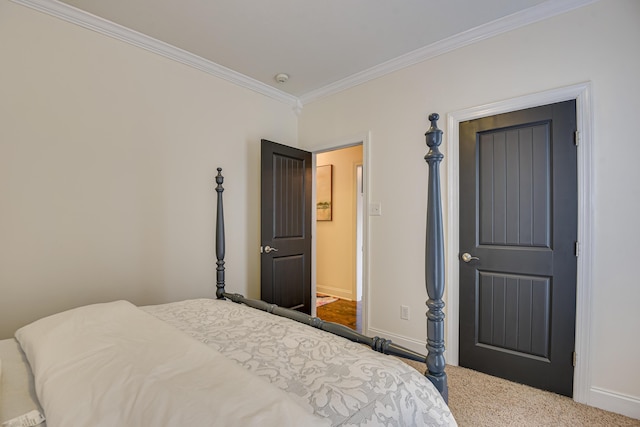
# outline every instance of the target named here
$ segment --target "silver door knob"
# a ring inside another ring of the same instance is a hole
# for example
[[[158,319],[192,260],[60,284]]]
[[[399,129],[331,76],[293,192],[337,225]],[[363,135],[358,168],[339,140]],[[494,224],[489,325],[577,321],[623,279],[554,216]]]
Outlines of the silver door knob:
[[[265,253],[269,253],[273,251],[276,252],[279,250],[276,248],[271,247],[267,245],[268,246],[265,246],[263,250]]]
[[[477,257],[475,257],[468,253],[463,253],[461,256],[462,261],[463,261],[466,263],[468,263],[473,260],[479,260],[479,258]]]

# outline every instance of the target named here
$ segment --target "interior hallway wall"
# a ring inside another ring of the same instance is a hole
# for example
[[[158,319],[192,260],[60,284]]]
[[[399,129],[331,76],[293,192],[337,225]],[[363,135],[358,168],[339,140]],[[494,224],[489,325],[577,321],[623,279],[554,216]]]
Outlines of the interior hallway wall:
[[[351,147],[316,154],[316,166],[332,165],[333,175],[333,216],[331,221],[317,221],[316,227],[316,284],[318,292],[327,294],[350,300],[356,300],[356,191],[356,165],[362,164],[362,144]]]

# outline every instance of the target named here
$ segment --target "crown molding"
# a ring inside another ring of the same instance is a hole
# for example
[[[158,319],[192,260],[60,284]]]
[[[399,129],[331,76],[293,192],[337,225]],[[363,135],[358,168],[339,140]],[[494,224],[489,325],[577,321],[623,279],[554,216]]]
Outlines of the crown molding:
[[[596,2],[599,0],[548,0],[543,3],[471,29],[413,51],[378,65],[302,95],[300,99],[303,105],[337,93],[391,73],[446,53],[518,28],[559,15]]]
[[[301,104],[298,98],[247,76],[174,46],[94,15],[56,0],[10,0],[16,3],[50,15],[85,28],[141,48],[192,67],[212,75],[261,94],[289,105],[299,114]]]
[[[174,46],[86,12],[57,0],[11,0],[11,1],[138,47],[184,64],[284,103],[291,106],[296,114],[301,114],[303,105],[337,93],[410,66],[454,50],[545,19],[594,3],[599,0],[548,0],[538,5],[466,31],[413,51],[315,90],[309,92],[299,97],[294,96],[247,76]]]

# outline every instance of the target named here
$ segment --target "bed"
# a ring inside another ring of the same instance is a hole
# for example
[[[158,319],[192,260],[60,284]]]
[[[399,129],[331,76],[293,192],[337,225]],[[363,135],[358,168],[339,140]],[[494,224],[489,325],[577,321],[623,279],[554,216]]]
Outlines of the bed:
[[[383,426],[457,425],[446,403],[447,389],[444,356],[442,294],[444,290],[439,178],[441,132],[437,127],[438,114],[431,114],[431,128],[426,135],[430,150],[425,159],[429,165],[429,191],[427,223],[426,279],[428,296],[427,331],[427,357],[377,337],[370,338],[344,327],[294,311],[226,292],[224,280],[224,220],[222,203],[223,179],[220,168],[216,177],[218,204],[216,226],[217,280],[216,297],[137,307],[126,301],[113,301],[76,308],[41,319],[18,330],[14,339],[0,340],[0,423],[33,411],[32,416],[42,413],[47,417],[42,426],[231,426]],[[403,357],[427,363],[427,371],[424,375],[393,356]]]

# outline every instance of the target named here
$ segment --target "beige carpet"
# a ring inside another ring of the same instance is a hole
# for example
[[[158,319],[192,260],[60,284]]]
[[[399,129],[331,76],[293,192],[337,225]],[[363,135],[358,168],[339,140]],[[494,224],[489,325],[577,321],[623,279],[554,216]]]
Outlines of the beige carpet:
[[[475,427],[522,426],[640,426],[640,421],[575,402],[569,398],[508,381],[464,368],[453,366],[447,366],[449,390],[449,406],[460,427],[471,426]],[[402,359],[423,373],[426,365]]]

